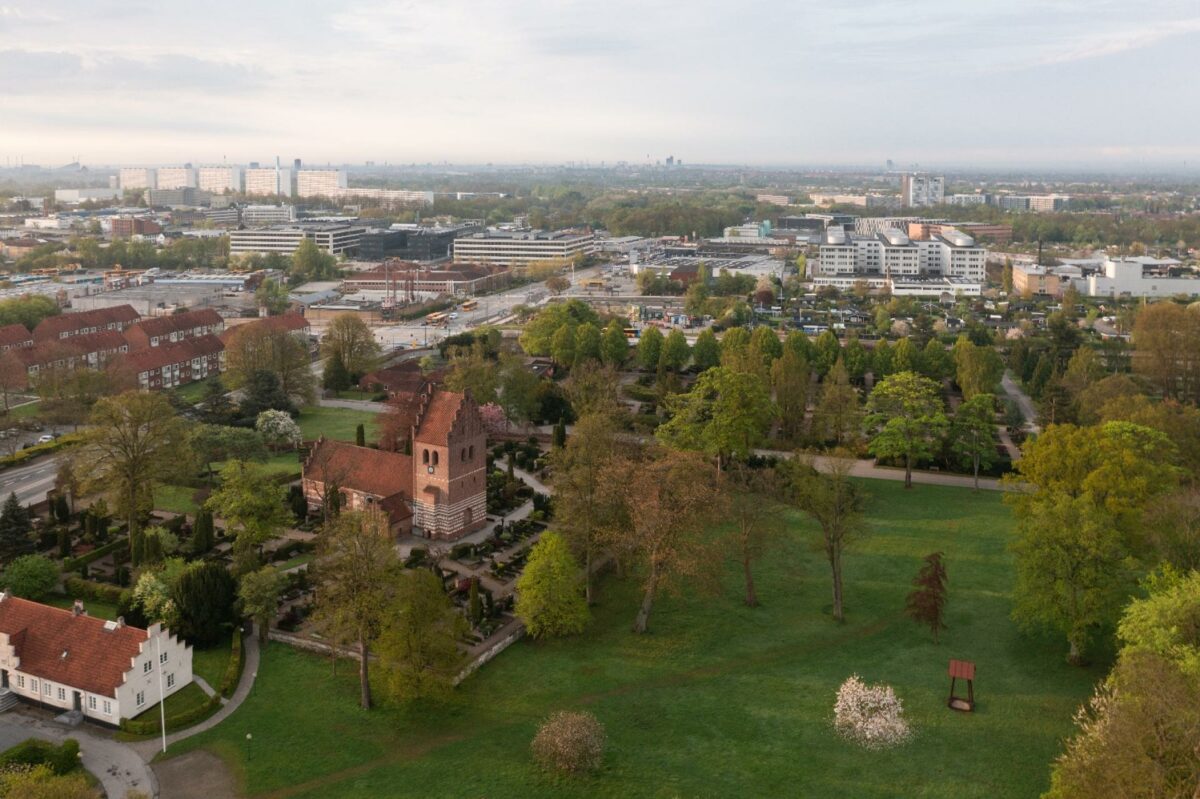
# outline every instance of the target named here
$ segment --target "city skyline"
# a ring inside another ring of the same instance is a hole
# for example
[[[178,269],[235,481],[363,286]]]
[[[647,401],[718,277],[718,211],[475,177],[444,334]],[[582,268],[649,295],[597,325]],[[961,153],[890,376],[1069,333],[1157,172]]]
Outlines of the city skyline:
[[[308,3],[238,5],[220,0],[200,8],[176,9],[137,3],[27,2],[0,3],[0,96],[5,97],[0,152],[6,162],[58,164],[77,156],[86,164],[233,163],[302,157],[306,163],[461,163],[652,162],[673,154],[688,163],[849,165],[895,161],[897,167],[1061,167],[1196,169],[1200,147],[1188,134],[1195,111],[1179,103],[1179,90],[1162,75],[1185,74],[1200,33],[1195,2],[1030,2],[961,4],[932,0],[901,8],[874,0],[829,6],[751,3],[728,24],[713,24],[732,9],[719,4],[605,4],[408,4],[360,2],[331,7]],[[1169,108],[1172,125],[1151,124]]]

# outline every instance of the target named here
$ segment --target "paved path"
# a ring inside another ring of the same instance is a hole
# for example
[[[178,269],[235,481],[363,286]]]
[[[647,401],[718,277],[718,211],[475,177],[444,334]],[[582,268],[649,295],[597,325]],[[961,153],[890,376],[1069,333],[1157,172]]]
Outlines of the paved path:
[[[868,459],[854,460],[850,473],[852,477],[902,481],[906,478],[904,468],[881,466]],[[914,470],[912,474],[912,483],[922,484],[974,488],[974,480],[973,476]],[[1000,479],[980,477],[978,487],[982,490],[1013,490],[1010,486],[1001,483]],[[765,457],[791,458],[794,453],[782,451],[759,449],[754,454]],[[819,469],[832,459],[825,456],[815,455],[812,460]]]
[[[1006,369],[1001,380],[1001,385],[1006,395],[1017,404],[1025,420],[1025,426],[1028,431],[1035,434],[1040,432],[1040,426],[1036,423],[1037,417],[1037,410],[1033,400],[1021,388],[1013,378],[1011,370]]]
[[[211,717],[193,726],[167,735],[167,747],[169,755],[171,745],[213,728],[234,712],[249,695],[253,686],[260,663],[260,648],[256,634],[243,637],[243,648],[244,662],[239,683],[232,697]],[[147,763],[161,752],[161,737],[156,739],[137,742],[131,745]]]
[[[326,399],[320,399],[318,404],[322,407],[340,408],[367,411],[377,413],[382,413],[387,411],[388,407],[387,403],[364,400]]]
[[[79,742],[83,766],[100,780],[108,797],[115,799],[123,799],[129,791],[138,790],[154,796],[158,795],[157,781],[152,771],[134,747],[120,742],[100,731],[94,731],[85,724],[72,729],[54,723],[47,712],[22,706],[0,715],[0,750],[8,748],[29,738],[48,740],[57,744],[72,737]]]

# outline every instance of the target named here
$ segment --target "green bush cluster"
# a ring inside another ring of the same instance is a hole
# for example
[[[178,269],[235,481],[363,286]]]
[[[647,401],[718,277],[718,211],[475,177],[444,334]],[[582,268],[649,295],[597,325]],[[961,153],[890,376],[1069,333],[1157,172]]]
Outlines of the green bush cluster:
[[[76,599],[96,601],[111,604],[115,606],[120,604],[125,589],[115,585],[84,579],[80,577],[69,576],[64,579],[64,587],[69,597]]]
[[[81,567],[92,563],[128,544],[128,539],[122,538],[110,542],[78,557],[63,559],[63,570],[67,572],[76,571]]]
[[[79,756],[79,743],[74,739],[68,739],[58,746],[46,741],[31,738],[11,748],[0,754],[0,768],[23,765],[32,767],[46,764],[56,775],[65,775],[80,767]]]
[[[21,450],[8,456],[0,457],[0,470],[15,466],[22,465],[41,455],[53,453],[77,443],[81,440],[81,436],[77,434],[67,434],[44,444],[40,444]]]
[[[218,696],[226,696],[232,694],[236,687],[240,677],[243,654],[243,649],[241,636],[235,632],[232,639],[232,648],[230,660],[220,686],[216,689]]]

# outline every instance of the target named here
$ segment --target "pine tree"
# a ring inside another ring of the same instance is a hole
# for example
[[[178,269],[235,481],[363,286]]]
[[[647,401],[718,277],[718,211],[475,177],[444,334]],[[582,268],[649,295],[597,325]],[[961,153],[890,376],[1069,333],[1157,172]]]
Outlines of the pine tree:
[[[140,529],[134,528],[130,533],[130,551],[131,565],[136,568],[145,560],[145,540],[144,535]]]
[[[29,543],[28,537],[32,527],[28,511],[19,501],[14,493],[10,493],[9,497],[0,509],[0,547],[7,553],[19,552],[27,548]]]
[[[553,436],[552,445],[554,449],[560,449],[565,446],[567,437],[565,421],[561,420],[553,427]]]
[[[946,628],[943,620],[946,601],[947,578],[942,552],[934,552],[924,558],[924,563],[913,582],[915,589],[907,595],[905,612],[915,622],[929,627],[932,632],[935,644],[939,642],[939,631]]]
[[[350,375],[340,354],[335,353],[328,359],[323,374],[323,386],[327,389],[338,391],[350,389],[351,381]]]
[[[193,530],[192,545],[192,550],[195,555],[202,555],[208,552],[213,547],[213,517],[211,511],[201,509],[196,516]]]
[[[366,447],[365,436],[365,426],[361,423],[357,425],[356,432],[356,445],[360,447]]]

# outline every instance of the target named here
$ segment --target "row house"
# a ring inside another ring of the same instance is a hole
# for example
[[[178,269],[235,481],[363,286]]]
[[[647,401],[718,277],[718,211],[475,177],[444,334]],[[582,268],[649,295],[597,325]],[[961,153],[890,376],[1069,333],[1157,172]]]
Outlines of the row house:
[[[35,342],[62,340],[70,337],[106,331],[123,332],[141,319],[132,305],[122,305],[108,308],[103,308],[75,313],[64,313],[43,319],[34,329],[33,338]]]
[[[70,336],[64,339],[38,342],[31,347],[20,348],[14,352],[25,366],[29,384],[34,384],[43,373],[58,370],[72,370],[76,368],[102,368],[117,357],[129,352],[129,344],[120,332],[112,330]]]
[[[311,327],[308,319],[299,313],[288,313],[283,315],[264,317],[248,322],[237,324],[226,328],[221,335],[222,340],[227,343],[231,341],[234,336],[252,332],[274,332],[278,331],[294,333],[306,341],[311,332]]]
[[[218,375],[225,369],[225,347],[217,335],[207,334],[172,343],[168,343],[131,353],[124,359],[125,367],[136,377],[138,386],[145,390],[170,389]]]
[[[12,324],[0,327],[0,351],[32,347],[34,343],[33,337],[27,328],[21,324]]]
[[[135,351],[207,335],[220,335],[224,329],[224,320],[217,311],[210,309],[202,309],[164,316],[145,318],[129,327],[125,332],[125,337],[129,342],[131,350]]]
[[[145,629],[89,616],[78,600],[70,611],[11,596],[0,592],[0,697],[12,696],[31,704],[60,711],[76,711],[89,721],[116,728],[122,719],[136,717],[192,682],[192,647],[156,623]]]

